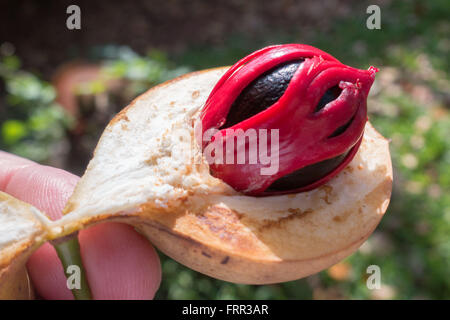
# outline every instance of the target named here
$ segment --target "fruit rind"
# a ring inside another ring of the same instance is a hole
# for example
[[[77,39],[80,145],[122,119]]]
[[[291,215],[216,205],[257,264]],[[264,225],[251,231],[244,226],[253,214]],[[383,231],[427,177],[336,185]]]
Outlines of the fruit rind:
[[[195,270],[219,279],[239,283],[264,284],[293,280],[318,272],[354,252],[374,230],[387,209],[392,189],[392,169],[388,142],[368,122],[361,147],[352,162],[337,176],[323,186],[309,192],[260,198],[244,196],[234,191],[223,182],[211,176],[206,162],[191,165],[170,157],[170,153],[161,153],[153,158],[151,143],[171,137],[175,129],[193,136],[195,119],[214,84],[227,69],[219,68],[188,74],[152,89],[137,99],[114,118],[106,129],[97,147],[94,158],[80,181],[65,210],[66,214],[60,221],[50,221],[41,213],[37,214],[41,227],[36,234],[27,238],[23,247],[18,246],[8,258],[5,250],[0,251],[0,260],[4,263],[0,273],[0,288],[7,270],[22,270],[29,254],[45,241],[61,237],[96,223],[115,221],[132,224],[150,239],[154,245],[176,260]],[[151,124],[153,113],[168,111],[166,128],[159,131],[159,136],[134,136]],[[147,172],[156,172],[159,186],[151,185]],[[23,204],[16,210],[30,210],[28,205]],[[114,168],[118,171],[104,171],[105,167]],[[12,197],[0,194],[14,202]],[[178,170],[169,171],[174,165]],[[106,196],[104,190],[111,191]]]

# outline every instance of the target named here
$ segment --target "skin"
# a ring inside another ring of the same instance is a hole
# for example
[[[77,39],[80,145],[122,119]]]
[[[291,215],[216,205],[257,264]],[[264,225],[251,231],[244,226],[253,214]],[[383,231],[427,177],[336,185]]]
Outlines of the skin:
[[[94,299],[152,299],[160,285],[161,277],[161,269],[158,255],[148,240],[136,232],[131,226],[118,223],[103,223],[80,231],[79,238],[81,254],[92,293]],[[61,213],[79,178],[71,173],[59,169],[40,165],[36,163],[5,152],[0,151],[0,190],[9,194],[36,207],[54,220],[61,218]],[[37,293],[42,299],[73,299],[71,292],[66,286],[66,280],[61,263],[58,258],[55,249],[48,243],[44,243],[30,258],[27,264],[27,268],[32,282]]]

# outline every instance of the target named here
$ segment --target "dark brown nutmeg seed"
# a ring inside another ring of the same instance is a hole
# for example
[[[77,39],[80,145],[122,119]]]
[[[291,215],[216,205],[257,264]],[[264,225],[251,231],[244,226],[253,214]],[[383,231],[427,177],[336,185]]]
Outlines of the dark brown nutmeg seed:
[[[337,85],[335,85],[327,90],[320,100],[314,111],[314,112],[318,112],[319,111],[325,107],[325,105],[334,100],[339,96],[342,91],[342,89]]]
[[[345,158],[348,152],[346,152],[333,158],[327,159],[317,163],[304,167],[282,177],[273,182],[265,192],[272,192],[287,191],[296,189],[301,188],[307,186],[324,177],[330,172],[337,168],[340,164]]]
[[[295,72],[303,62],[305,60],[296,60],[281,64],[269,70],[254,80],[244,89],[233,103],[227,116],[226,122],[221,129],[228,128],[253,116],[265,110],[279,100],[286,90]]]

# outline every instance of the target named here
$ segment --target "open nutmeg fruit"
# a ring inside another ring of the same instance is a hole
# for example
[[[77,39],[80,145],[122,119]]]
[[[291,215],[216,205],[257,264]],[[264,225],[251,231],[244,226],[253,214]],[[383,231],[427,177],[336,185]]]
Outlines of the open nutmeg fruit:
[[[392,186],[392,170],[388,141],[377,132],[367,120],[367,97],[377,69],[361,70],[346,66],[327,53],[307,45],[291,44],[267,47],[249,55],[232,66],[190,73],[150,89],[115,116],[104,131],[86,171],[68,202],[62,220],[50,221],[45,214],[29,205],[0,192],[0,297],[24,298],[33,297],[26,275],[25,263],[29,255],[44,242],[64,238],[85,227],[106,221],[116,221],[131,224],[165,254],[193,269],[216,278],[237,283],[266,284],[294,280],[319,272],[354,252],[373,232],[388,207]]]

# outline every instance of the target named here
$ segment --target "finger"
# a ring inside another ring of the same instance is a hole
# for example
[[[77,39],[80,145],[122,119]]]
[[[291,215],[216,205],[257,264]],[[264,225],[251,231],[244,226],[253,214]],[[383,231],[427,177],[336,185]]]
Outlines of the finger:
[[[9,178],[0,180],[8,180],[5,186],[5,192],[17,198],[34,206],[48,215],[50,219],[55,220],[59,219],[62,215],[62,211],[76,184],[79,178],[72,174],[63,170],[31,163],[26,165],[18,166],[14,166],[10,171]]]
[[[81,231],[79,237],[81,252],[92,293],[95,299],[152,299],[160,285],[161,277],[161,270],[158,256],[148,240],[139,234],[129,225],[118,223],[103,223]]]
[[[29,257],[27,264],[28,273],[35,289],[43,299],[52,300],[72,300],[74,299],[73,295],[66,285],[66,277],[61,263],[53,246],[46,242]]]
[[[36,163],[30,160],[25,159],[5,152],[0,150],[0,191],[5,191],[7,185],[14,174],[21,169],[31,165],[36,165]]]

